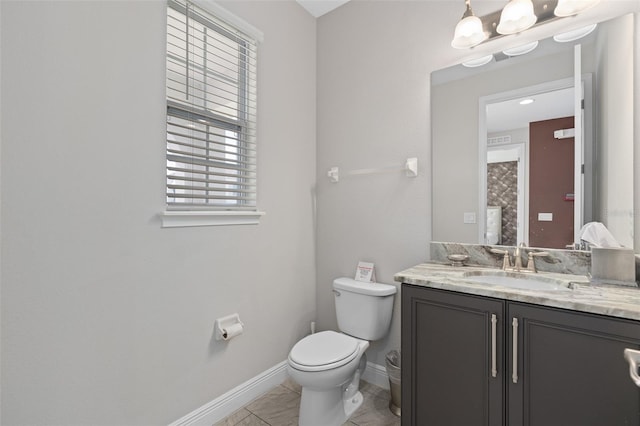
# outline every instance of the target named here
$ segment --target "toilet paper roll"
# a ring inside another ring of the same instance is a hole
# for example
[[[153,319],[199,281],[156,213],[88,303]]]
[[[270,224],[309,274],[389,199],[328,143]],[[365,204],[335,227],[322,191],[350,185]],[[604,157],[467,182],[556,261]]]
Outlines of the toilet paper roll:
[[[222,329],[222,339],[225,340],[229,340],[243,333],[243,326],[241,323],[237,323]]]

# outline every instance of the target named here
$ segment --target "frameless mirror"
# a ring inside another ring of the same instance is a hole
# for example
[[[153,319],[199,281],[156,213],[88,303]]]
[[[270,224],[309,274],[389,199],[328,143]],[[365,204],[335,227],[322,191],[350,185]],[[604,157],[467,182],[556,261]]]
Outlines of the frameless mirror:
[[[575,242],[582,224],[593,221],[603,222],[623,246],[633,247],[634,220],[633,205],[633,61],[634,20],[632,15],[625,15],[600,24],[591,34],[579,40],[560,43],[552,39],[542,40],[534,51],[514,58],[499,52],[487,65],[468,69],[459,65],[432,73],[432,149],[433,193],[432,232],[435,241],[513,245],[523,242],[533,247],[566,248]]]

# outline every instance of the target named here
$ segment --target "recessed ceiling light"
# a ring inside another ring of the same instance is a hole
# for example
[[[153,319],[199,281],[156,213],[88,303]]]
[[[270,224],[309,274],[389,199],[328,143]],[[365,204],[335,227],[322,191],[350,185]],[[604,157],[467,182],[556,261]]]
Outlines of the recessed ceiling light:
[[[525,105],[532,104],[534,101],[534,99],[530,98],[526,99],[525,99],[519,102],[520,105]]]
[[[492,56],[494,55],[488,55],[483,57],[463,62],[462,65],[470,68],[482,66],[492,61],[494,57]]]
[[[537,47],[539,42],[538,41],[534,41],[534,42],[529,43],[509,49],[503,50],[503,53],[508,56],[516,56],[523,55],[532,51]]]
[[[569,42],[574,41],[586,36],[595,30],[597,23],[591,25],[574,30],[559,34],[553,36],[553,39],[557,42]]]

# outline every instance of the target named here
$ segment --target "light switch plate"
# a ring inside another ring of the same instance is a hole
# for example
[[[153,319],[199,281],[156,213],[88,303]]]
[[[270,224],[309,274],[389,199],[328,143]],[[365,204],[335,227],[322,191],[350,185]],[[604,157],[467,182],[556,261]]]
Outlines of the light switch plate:
[[[553,221],[553,213],[538,213],[538,221]]]
[[[465,212],[464,215],[464,223],[467,224],[475,224],[476,222],[476,213],[474,212]]]

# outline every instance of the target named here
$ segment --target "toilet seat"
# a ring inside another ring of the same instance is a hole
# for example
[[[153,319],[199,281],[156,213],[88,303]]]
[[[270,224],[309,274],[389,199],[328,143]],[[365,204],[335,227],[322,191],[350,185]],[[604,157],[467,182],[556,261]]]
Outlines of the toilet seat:
[[[323,331],[306,337],[299,341],[292,349],[289,355],[289,362],[294,368],[305,371],[316,371],[327,370],[339,367],[348,363],[355,358],[359,354],[360,341],[350,336],[332,331]]]

